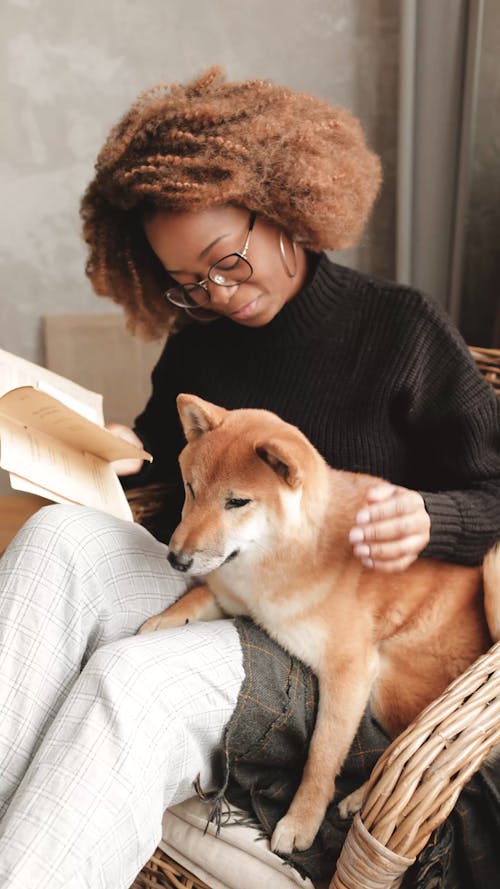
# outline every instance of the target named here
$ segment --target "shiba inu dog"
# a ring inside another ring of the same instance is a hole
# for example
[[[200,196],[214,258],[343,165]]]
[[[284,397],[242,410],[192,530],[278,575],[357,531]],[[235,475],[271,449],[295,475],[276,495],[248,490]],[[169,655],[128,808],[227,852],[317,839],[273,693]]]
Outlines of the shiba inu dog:
[[[500,636],[500,545],[489,552],[481,569],[419,559],[403,572],[389,575],[366,570],[354,556],[347,536],[369,487],[379,480],[371,476],[331,469],[301,432],[269,412],[258,410],[226,410],[190,395],[178,395],[177,404],[187,443],[179,458],[186,492],[182,518],[170,541],[169,561],[176,569],[206,578],[206,585],[196,587],[140,629],[146,631],[229,615],[248,614],[285,648],[308,664],[318,677],[319,701],[316,723],[301,783],[286,815],[278,822],[271,841],[272,849],[283,852],[310,847],[334,793],[335,782],[367,704],[388,733],[395,736]]]

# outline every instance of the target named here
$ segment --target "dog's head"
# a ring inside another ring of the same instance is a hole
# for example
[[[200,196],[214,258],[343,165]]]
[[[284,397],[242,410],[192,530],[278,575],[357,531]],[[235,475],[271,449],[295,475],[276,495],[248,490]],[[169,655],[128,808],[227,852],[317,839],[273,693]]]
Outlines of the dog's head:
[[[196,574],[206,574],[243,555],[254,562],[271,558],[277,547],[298,538],[308,532],[307,497],[308,487],[326,467],[322,458],[299,430],[266,411],[249,409],[229,411],[194,396],[182,394],[176,400],[187,443],[179,458],[185,489],[185,500],[181,522],[171,538],[169,560],[176,569]]]

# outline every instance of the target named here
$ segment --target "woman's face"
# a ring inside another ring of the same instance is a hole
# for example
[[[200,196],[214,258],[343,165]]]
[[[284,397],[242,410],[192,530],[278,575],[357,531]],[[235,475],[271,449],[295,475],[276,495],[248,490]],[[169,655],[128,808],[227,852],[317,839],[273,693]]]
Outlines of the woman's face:
[[[250,212],[240,207],[223,205],[192,212],[158,212],[144,222],[145,234],[153,250],[174,281],[183,285],[207,279],[208,269],[225,256],[234,252],[241,253],[247,237],[250,221]],[[303,286],[306,275],[306,258],[304,249],[297,247],[295,261],[289,238],[283,237],[287,266],[291,272],[296,266],[296,273],[292,279],[287,273],[280,249],[279,241],[281,229],[277,226],[264,221],[257,216],[251,233],[246,257],[254,270],[250,278],[242,283],[229,286],[222,286],[209,281],[207,287],[209,301],[205,308],[245,326],[260,327],[271,321],[287,301],[293,298]],[[196,309],[192,314],[196,317]]]

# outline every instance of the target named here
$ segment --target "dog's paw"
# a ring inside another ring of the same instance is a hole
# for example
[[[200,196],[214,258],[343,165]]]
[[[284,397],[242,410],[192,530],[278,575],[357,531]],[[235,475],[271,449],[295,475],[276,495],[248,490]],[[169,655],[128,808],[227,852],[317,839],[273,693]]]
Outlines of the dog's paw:
[[[271,840],[271,848],[273,852],[279,852],[285,854],[289,854],[295,849],[299,851],[303,851],[307,849],[312,845],[318,829],[318,825],[308,825],[302,820],[288,813],[278,822],[272,835]]]
[[[361,808],[364,800],[366,785],[364,784],[342,800],[338,805],[338,810],[341,818],[346,819],[355,815]]]
[[[174,613],[170,614],[167,611],[154,616],[143,623],[137,632],[141,634],[152,632],[163,629],[180,627],[184,625],[189,621],[186,618]]]
[[[138,634],[145,633],[154,633],[155,630],[170,630],[176,627],[183,627],[189,623],[189,618],[180,608],[176,608],[176,604],[151,617],[142,624],[137,631]]]
[[[158,614],[149,619],[143,623],[140,627],[137,632],[139,634],[143,634],[153,632],[161,628],[162,615]]]

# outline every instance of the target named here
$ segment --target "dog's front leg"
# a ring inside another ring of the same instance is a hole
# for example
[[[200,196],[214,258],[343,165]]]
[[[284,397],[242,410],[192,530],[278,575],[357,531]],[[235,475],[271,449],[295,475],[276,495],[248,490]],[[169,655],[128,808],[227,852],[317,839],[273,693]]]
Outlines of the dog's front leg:
[[[144,633],[166,628],[178,627],[195,620],[214,620],[225,616],[208,586],[200,585],[189,590],[174,603],[159,614],[147,620],[139,629],[138,633]]]
[[[271,849],[288,854],[295,848],[301,851],[310,847],[322,822],[328,806],[335,792],[335,780],[340,771],[350,747],[369,698],[373,677],[373,660],[368,664],[365,651],[359,659],[351,652],[343,656],[330,657],[328,665],[319,677],[319,701],[316,722],[301,782],[287,813],[277,824],[271,839]]]

